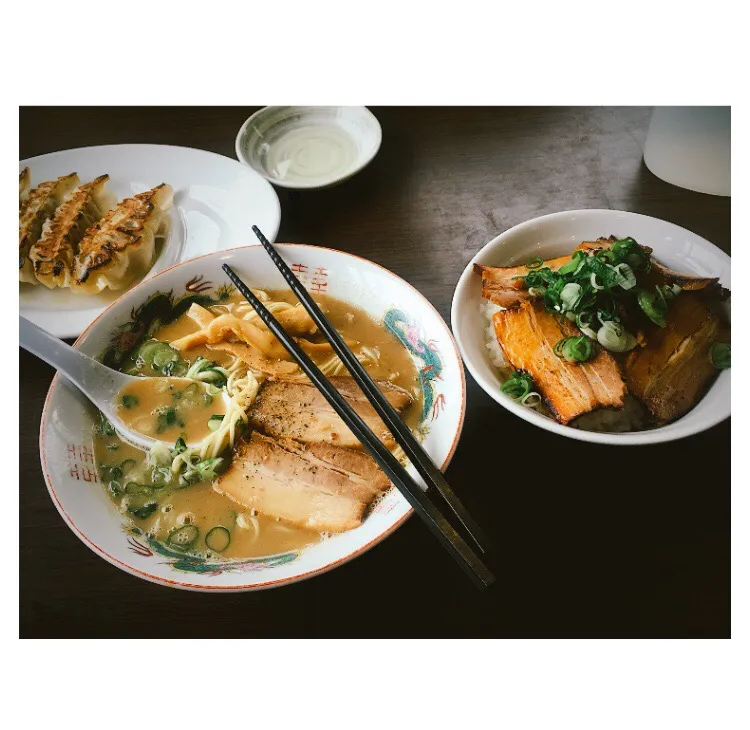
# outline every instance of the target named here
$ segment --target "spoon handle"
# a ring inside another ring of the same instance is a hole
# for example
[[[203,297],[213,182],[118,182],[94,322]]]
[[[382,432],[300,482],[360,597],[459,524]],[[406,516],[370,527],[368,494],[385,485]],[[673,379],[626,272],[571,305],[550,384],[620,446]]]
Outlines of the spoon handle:
[[[101,399],[101,385],[111,379],[112,371],[97,361],[75,349],[24,317],[19,315],[19,340],[22,347],[47,363],[63,374],[98,406]]]

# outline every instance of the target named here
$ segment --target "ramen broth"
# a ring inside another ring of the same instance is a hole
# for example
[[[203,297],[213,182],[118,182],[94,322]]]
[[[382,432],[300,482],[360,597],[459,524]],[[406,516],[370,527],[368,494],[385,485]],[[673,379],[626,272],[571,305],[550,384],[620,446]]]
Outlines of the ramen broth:
[[[210,470],[198,481],[184,485],[168,466],[155,466],[143,452],[120,440],[112,428],[95,428],[94,452],[101,479],[119,510],[141,530],[175,548],[174,536],[188,535],[181,547],[191,552],[226,558],[244,558],[262,556],[303,548],[322,539],[322,534],[261,515],[214,491],[211,482],[215,475]],[[213,394],[211,402],[203,397],[211,388],[184,377],[174,378],[166,388],[150,379],[128,385],[119,396],[131,396],[119,405],[118,414],[125,422],[143,433],[171,443],[181,436],[189,443],[206,435],[210,418],[225,413],[224,394]],[[415,366],[407,350],[394,336],[360,309],[325,295],[316,295],[315,299],[344,338],[371,349],[377,356],[362,363],[374,379],[389,381],[409,392],[414,401],[401,416],[412,429],[419,423],[422,406],[422,395]],[[162,342],[170,342],[199,330],[199,325],[186,314],[155,331],[152,338]],[[179,354],[192,364],[199,355],[209,359],[221,367],[230,367],[234,357],[200,345]],[[296,299],[290,291],[269,291],[270,300],[296,304]],[[320,365],[331,358],[330,352],[311,356]],[[141,371],[144,375],[158,375],[152,367],[144,365]],[[226,313],[222,305],[208,308],[215,314]],[[226,303],[245,301],[237,294],[233,294]],[[122,369],[132,372],[133,359],[128,359]],[[308,340],[325,342],[321,335],[311,335]],[[166,409],[174,409],[174,416],[164,416]]]
[[[132,382],[120,391],[117,398],[117,413],[123,423],[131,429],[147,436],[172,443],[180,436],[188,443],[199,442],[210,433],[212,422],[220,421],[226,411],[224,399],[221,393],[210,394],[208,385],[190,379],[189,378],[145,378]]]

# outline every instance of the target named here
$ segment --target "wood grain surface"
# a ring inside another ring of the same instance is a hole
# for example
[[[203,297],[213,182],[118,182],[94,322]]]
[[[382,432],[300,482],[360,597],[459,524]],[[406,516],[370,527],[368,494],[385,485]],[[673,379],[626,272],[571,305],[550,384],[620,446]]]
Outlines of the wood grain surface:
[[[448,473],[448,479],[493,540],[497,585],[487,594],[478,594],[418,520],[412,518],[389,539],[354,561],[313,580],[266,592],[225,595],[187,593],[151,584],[120,571],[92,553],[64,523],[49,498],[39,463],[38,428],[53,369],[20,351],[20,636],[27,637],[728,637],[730,633],[730,423],[678,442],[648,447],[615,448],[572,441],[540,430],[501,409],[467,375],[468,403],[463,435]],[[538,215],[573,208],[614,208],[655,216],[686,227],[730,252],[730,200],[681,190],[657,179],[644,167],[641,154],[651,112],[644,108],[372,108],[384,128],[382,150],[368,168],[348,182],[328,190],[296,192],[279,189],[283,216],[278,240],[319,244],[365,256],[406,278],[434,303],[447,322],[454,285],[467,262],[482,245],[506,228]],[[20,113],[20,158],[81,146],[118,143],[160,143],[208,149],[233,158],[235,133],[254,108],[23,108]]]

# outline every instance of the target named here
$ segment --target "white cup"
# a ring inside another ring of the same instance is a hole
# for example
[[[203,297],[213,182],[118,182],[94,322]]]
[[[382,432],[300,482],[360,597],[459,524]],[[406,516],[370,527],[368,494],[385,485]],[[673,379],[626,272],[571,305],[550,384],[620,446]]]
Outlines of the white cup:
[[[677,186],[699,192],[723,196],[731,196],[731,107],[655,107],[644,148],[644,161],[649,170],[660,179]]]

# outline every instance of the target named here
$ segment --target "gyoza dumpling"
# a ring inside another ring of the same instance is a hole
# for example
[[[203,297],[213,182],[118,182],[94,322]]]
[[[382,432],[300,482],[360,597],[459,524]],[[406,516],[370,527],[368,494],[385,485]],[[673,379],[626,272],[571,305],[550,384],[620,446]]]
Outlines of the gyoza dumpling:
[[[19,175],[19,210],[21,204],[25,201],[28,196],[28,192],[30,185],[30,171],[28,167],[25,167]]]
[[[77,186],[79,179],[75,172],[56,180],[45,182],[29,192],[28,196],[21,202],[19,214],[19,277],[20,281],[34,284],[38,283],[34,275],[32,264],[28,257],[29,249],[38,240],[45,222],[55,211],[66,194]],[[23,187],[23,178],[19,185]]]
[[[156,236],[167,221],[167,211],[172,206],[173,188],[166,184],[162,184],[153,189],[122,201],[100,221],[89,228],[79,245],[79,252],[74,261],[72,291],[78,293],[95,294],[106,288],[117,290],[126,286],[136,277],[146,272],[153,262]]]
[[[105,188],[109,175],[102,175],[93,181],[77,187],[64,198],[52,217],[45,222],[40,239],[30,248],[29,255],[36,278],[48,288],[71,286],[71,269],[80,242],[88,228],[101,219],[104,214],[117,204],[117,198]]]

